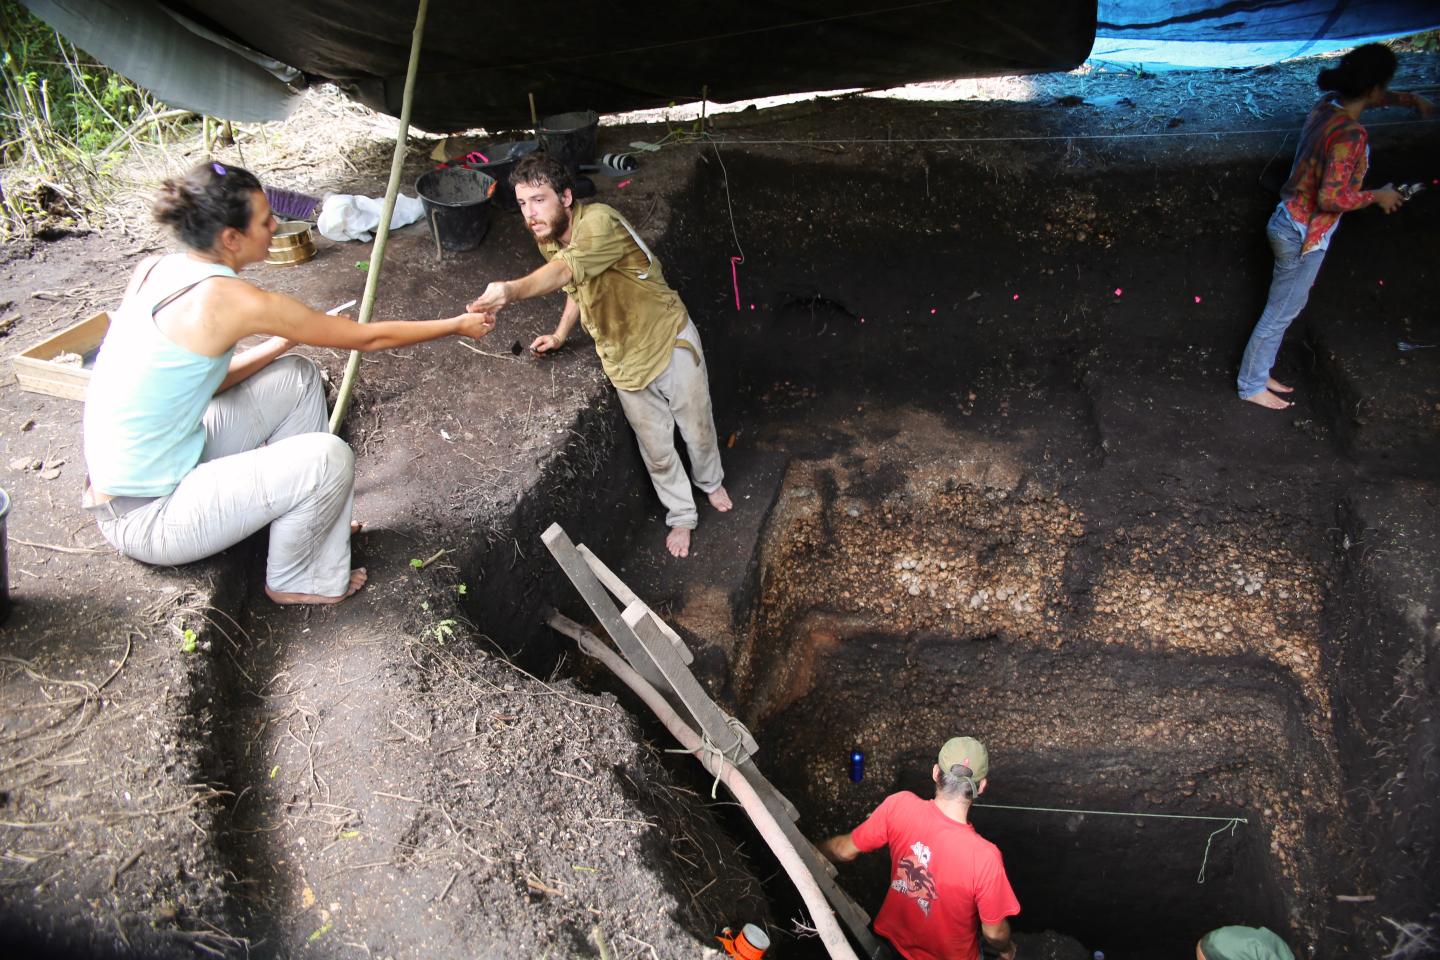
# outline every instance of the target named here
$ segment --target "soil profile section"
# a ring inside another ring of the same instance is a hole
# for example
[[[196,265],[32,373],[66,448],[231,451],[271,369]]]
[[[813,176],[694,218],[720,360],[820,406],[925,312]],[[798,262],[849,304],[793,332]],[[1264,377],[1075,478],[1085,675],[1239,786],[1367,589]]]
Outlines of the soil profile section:
[[[1271,261],[1260,229],[1274,200],[1257,178],[1266,158],[1243,156],[1183,167],[1173,153],[1144,172],[1162,190],[1138,191],[1134,156],[1099,175],[1053,150],[978,151],[963,147],[872,170],[861,155],[803,164],[753,151],[696,166],[695,203],[675,213],[666,268],[686,291],[707,342],[720,435],[791,462],[761,538],[733,548],[755,553],[756,573],[731,601],[724,686],[763,744],[758,761],[803,810],[802,827],[816,838],[851,827],[892,789],[927,791],[928,754],[962,724],[1006,758],[993,803],[1218,817],[1213,821],[982,811],[983,831],[1004,849],[1026,906],[1021,929],[1056,929],[1124,958],[1127,929],[1158,949],[1181,952],[1203,931],[1242,916],[1305,944],[1319,940],[1339,847],[1355,828],[1328,784],[1331,771],[1371,749],[1336,735],[1334,700],[1355,690],[1325,673],[1333,618],[1352,601],[1333,593],[1335,504],[1345,496],[1366,424],[1337,426],[1335,397],[1353,389],[1308,352],[1350,302],[1364,310],[1373,298],[1337,281],[1316,288],[1333,309],[1298,327],[1281,368],[1315,396],[1292,421],[1252,421],[1232,398],[1233,367],[1263,298]],[[1382,244],[1396,271],[1410,269],[1412,224],[1364,222],[1352,244]],[[713,622],[714,604],[681,591],[673,615],[682,631]],[[1288,475],[1289,490],[1260,490],[1242,469],[1263,456]],[[735,279],[715,268],[717,236],[729,240],[733,226],[746,258]],[[856,896],[884,889],[883,865],[869,864],[846,879]],[[868,752],[865,782],[848,783],[844,760],[857,745]],[[1404,142],[1390,153],[1395,168],[1415,159]],[[1177,210],[1201,219],[1177,233]],[[1250,821],[1209,838],[1232,817]]]

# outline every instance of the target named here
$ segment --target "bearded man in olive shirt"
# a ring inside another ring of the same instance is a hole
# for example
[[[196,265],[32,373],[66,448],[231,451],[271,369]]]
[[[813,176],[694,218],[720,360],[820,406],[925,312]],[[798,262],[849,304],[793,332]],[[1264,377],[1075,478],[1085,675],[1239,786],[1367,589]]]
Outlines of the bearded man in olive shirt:
[[[616,389],[660,501],[667,509],[667,547],[673,556],[686,558],[699,514],[673,439],[676,425],[685,441],[695,482],[718,512],[730,511],[733,504],[724,487],[704,357],[697,331],[678,295],[665,283],[660,263],[620,213],[601,203],[575,204],[568,169],[542,152],[525,156],[509,177],[520,211],[548,263],[522,279],[492,282],[469,307],[474,312],[496,312],[510,303],[564,290],[567,298],[556,332],[536,337],[530,349],[542,354],[562,347],[578,320],[593,338],[605,373]]]

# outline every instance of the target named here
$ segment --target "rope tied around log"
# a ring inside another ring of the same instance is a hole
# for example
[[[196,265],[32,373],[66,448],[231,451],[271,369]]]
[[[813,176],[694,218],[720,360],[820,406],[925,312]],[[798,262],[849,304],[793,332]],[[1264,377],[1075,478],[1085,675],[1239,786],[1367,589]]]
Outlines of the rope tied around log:
[[[728,761],[733,769],[738,763],[737,757],[743,760],[743,743],[750,732],[743,722],[734,717],[727,717],[727,725],[734,737],[734,741],[729,747],[721,749],[707,733],[700,731],[701,743],[698,749],[693,751],[685,748],[665,749],[665,753],[676,753],[693,754],[702,753],[710,755],[715,761],[715,777],[713,781],[710,795],[712,800],[718,799],[718,786],[721,781],[724,768],[724,762]]]

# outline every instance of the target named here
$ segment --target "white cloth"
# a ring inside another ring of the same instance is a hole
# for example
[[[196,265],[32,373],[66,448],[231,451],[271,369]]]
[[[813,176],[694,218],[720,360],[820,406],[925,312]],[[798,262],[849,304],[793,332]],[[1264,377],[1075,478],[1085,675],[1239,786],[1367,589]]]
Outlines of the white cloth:
[[[368,242],[379,225],[383,206],[383,198],[372,198],[354,195],[332,194],[324,199],[316,225],[322,236],[334,241],[358,240]],[[424,205],[420,199],[398,194],[391,220],[391,229],[402,227],[425,217]]]
[[[170,494],[118,515],[110,503],[90,508],[105,539],[125,555],[151,564],[170,565],[192,562],[221,551],[270,525],[266,583],[273,591],[338,596],[348,590],[354,453],[345,442],[329,433],[323,387],[316,364],[295,354],[280,358],[212,400],[204,418],[206,441],[200,462]]]
[[[690,488],[691,484],[679,457],[674,438],[677,425],[687,448],[695,485],[708,494],[722,486],[723,474],[708,385],[708,376],[698,331],[690,320],[676,338],[693,346],[695,352],[678,345],[673,349],[669,365],[645,389],[634,391],[616,389],[625,414],[636,435],[641,454],[659,498],[667,510],[666,526],[695,528],[699,514]]]

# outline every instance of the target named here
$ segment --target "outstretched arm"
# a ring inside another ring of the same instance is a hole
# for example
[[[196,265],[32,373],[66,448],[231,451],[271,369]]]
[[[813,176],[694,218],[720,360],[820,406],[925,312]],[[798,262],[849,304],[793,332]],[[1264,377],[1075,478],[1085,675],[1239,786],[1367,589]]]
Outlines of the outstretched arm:
[[[494,327],[494,316],[485,313],[471,312],[444,319],[407,321],[382,321],[360,324],[344,316],[335,316],[317,311],[285,295],[250,288],[252,293],[239,308],[242,327],[235,339],[251,334],[266,334],[309,345],[369,351],[406,346],[452,335],[462,335],[477,339],[488,334]]]
[[[557,259],[549,262],[521,279],[491,282],[482,295],[470,303],[467,309],[473,312],[494,313],[511,302],[543,296],[559,290],[572,280],[571,268],[563,260]]]
[[[862,852],[854,842],[850,833],[833,836],[821,844],[819,850],[832,862],[841,863],[853,861]]]
[[[1387,91],[1383,101],[1379,105],[1383,107],[1407,107],[1415,109],[1423,119],[1429,119],[1435,114],[1435,105],[1427,98],[1419,94],[1401,91]]]

